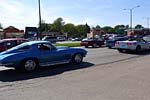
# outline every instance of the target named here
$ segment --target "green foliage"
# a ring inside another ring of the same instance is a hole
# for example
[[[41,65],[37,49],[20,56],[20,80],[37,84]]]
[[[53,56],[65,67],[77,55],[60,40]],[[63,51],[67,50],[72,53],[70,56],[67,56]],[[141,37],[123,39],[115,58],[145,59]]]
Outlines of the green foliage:
[[[138,24],[135,26],[135,29],[140,29],[144,28],[142,25]]]
[[[0,29],[3,29],[1,22],[0,24]]]
[[[58,46],[67,46],[72,47],[76,47],[80,46],[80,43],[78,42],[76,43],[59,43],[61,44],[58,43],[53,45]]]
[[[113,28],[109,26],[106,26],[101,29],[105,32],[114,32],[114,29]]]
[[[52,27],[53,30],[56,30],[61,32],[62,28],[63,27],[65,23],[61,17],[59,18],[58,18],[53,22]]]
[[[50,30],[52,25],[47,23],[46,24],[44,20],[41,21],[41,26],[40,31],[42,32]]]
[[[78,33],[76,35],[77,37],[81,36],[79,37],[86,37],[87,33],[87,32],[86,28],[87,29],[86,25],[77,25],[76,28]]]
[[[116,31],[120,29],[125,29],[125,25],[116,25],[114,28],[115,32]]]
[[[61,17],[60,17],[55,20],[54,21],[52,24],[46,23],[43,19],[41,22],[41,27],[40,29],[43,33],[43,31],[56,30],[60,32],[66,33],[68,34],[68,38],[71,37],[79,37],[83,38],[87,36],[87,33],[90,33],[91,29],[89,25],[86,23],[85,25],[81,24],[82,25],[77,25],[75,26],[74,24],[70,23],[65,24],[65,23]],[[92,28],[100,28],[103,32],[104,33],[100,32],[103,34],[108,32],[112,32],[123,33],[125,29],[129,29],[129,25],[116,25],[114,28],[110,26],[100,27],[99,25],[95,25],[97,26]],[[143,28],[143,26],[139,24],[134,27],[137,29]],[[2,28],[2,26],[0,23],[0,28]]]
[[[69,23],[64,25],[62,30],[64,31],[62,32],[68,33],[68,37],[74,37],[77,32],[77,30],[75,26],[74,25],[74,24]]]
[[[85,31],[86,33],[90,33],[90,29],[91,30],[90,26],[86,23],[85,26],[86,27]]]
[[[96,27],[97,28],[101,28],[98,24]]]

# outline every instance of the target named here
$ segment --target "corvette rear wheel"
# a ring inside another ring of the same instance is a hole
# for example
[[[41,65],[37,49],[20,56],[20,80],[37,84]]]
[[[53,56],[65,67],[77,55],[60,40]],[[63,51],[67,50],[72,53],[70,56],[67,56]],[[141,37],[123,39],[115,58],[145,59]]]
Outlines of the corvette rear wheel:
[[[21,65],[15,68],[17,71],[24,72],[30,72],[35,70],[38,66],[38,61],[34,59],[25,59],[27,60],[23,60],[21,64],[19,64]]]
[[[72,59],[72,63],[75,64],[79,64],[83,61],[83,57],[82,54],[75,54]]]

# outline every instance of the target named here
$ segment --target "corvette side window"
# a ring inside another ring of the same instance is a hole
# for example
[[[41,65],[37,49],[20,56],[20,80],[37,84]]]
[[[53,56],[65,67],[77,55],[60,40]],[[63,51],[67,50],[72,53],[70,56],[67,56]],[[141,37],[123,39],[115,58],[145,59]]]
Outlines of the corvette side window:
[[[51,50],[50,49],[47,44],[39,44],[38,47],[39,50],[43,51],[47,50]]]

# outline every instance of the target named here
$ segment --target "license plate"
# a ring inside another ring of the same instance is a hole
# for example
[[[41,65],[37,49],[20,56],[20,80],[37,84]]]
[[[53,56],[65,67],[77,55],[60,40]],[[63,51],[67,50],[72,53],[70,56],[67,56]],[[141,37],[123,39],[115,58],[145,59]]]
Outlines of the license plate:
[[[126,44],[122,44],[118,47],[121,48],[127,48],[127,45]]]
[[[84,44],[88,44],[88,42],[83,42]]]

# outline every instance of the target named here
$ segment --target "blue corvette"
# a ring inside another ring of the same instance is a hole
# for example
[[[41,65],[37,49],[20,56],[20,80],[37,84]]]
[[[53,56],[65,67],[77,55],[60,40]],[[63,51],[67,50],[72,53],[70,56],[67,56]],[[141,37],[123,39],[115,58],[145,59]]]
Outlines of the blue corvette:
[[[87,51],[83,49],[79,48],[75,48],[60,46],[62,47],[56,47],[49,42],[47,41],[29,41],[31,42],[22,43],[22,44],[12,48],[0,53],[0,64],[1,66],[10,67],[14,67],[16,70],[27,71],[29,72],[34,70],[38,67],[50,66],[51,65],[61,64],[68,63],[79,64],[83,61],[83,57],[85,57],[87,53]]]

